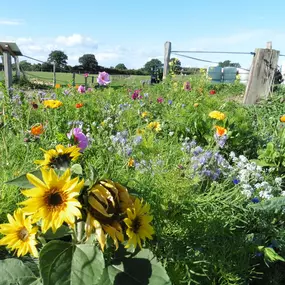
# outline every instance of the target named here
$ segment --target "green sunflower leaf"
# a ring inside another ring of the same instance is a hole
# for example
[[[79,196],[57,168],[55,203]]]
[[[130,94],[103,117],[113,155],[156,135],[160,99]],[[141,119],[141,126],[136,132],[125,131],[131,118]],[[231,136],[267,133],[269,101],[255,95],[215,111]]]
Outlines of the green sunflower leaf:
[[[27,173],[11,180],[4,182],[7,184],[14,185],[19,187],[23,189],[25,189],[34,188],[35,186],[30,183],[26,176]],[[36,171],[29,172],[29,173],[34,175],[40,179],[42,180],[42,175],[40,170],[34,170]]]
[[[21,260],[14,258],[10,258],[8,259],[0,260],[0,267],[1,285],[9,285],[13,284],[22,285],[40,285],[42,284],[39,278],[31,271],[29,267],[24,264]]]
[[[121,260],[114,260],[112,265],[107,267],[102,274],[101,279],[99,284],[106,285],[126,285],[124,284],[133,285],[140,285],[144,284],[155,285],[170,285],[171,283],[170,279],[161,263],[157,261],[152,252],[147,249],[143,249],[137,254],[133,257],[129,258],[124,258],[120,261]]]
[[[87,244],[82,244],[76,245],[60,241],[51,241],[45,245],[40,254],[40,270],[43,281],[45,285],[67,285],[71,284],[76,285],[97,285],[104,269],[104,260],[102,252],[98,248],[93,245]]]

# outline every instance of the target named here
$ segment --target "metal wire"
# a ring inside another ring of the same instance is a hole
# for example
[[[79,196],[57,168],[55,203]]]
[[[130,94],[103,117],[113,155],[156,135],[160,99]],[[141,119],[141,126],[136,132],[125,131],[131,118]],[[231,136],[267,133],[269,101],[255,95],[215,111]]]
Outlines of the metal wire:
[[[44,61],[42,61],[28,56],[24,55],[22,56],[33,60],[36,61],[43,63],[47,63]]]
[[[255,55],[255,53],[253,52],[239,52],[223,51],[172,51],[170,52],[179,53],[206,53],[223,54],[242,54]]]

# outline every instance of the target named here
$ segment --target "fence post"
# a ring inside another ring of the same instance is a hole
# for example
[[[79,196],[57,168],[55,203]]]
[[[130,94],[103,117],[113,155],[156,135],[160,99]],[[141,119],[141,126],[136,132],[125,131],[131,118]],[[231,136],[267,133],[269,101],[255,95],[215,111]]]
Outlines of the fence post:
[[[20,78],[20,69],[19,60],[18,56],[16,56],[14,57],[16,69],[16,76],[19,81]]]
[[[94,76],[92,76],[92,85],[94,82]]]
[[[167,42],[169,41],[165,42],[164,49],[164,62],[163,75],[163,79],[167,79],[166,78],[169,72],[169,66],[171,50],[171,42]]]
[[[12,71],[11,60],[11,56],[9,52],[5,50],[3,50],[4,69],[5,77],[5,84],[7,89],[9,90],[9,89],[12,85]]]
[[[88,77],[86,75],[85,80],[85,88],[87,88],[87,81]]]
[[[53,85],[54,89],[56,85],[56,64],[57,63],[53,62]]]
[[[74,88],[75,84],[75,72],[73,72],[72,77],[72,85]]]
[[[249,75],[248,83],[247,85],[243,102],[245,104],[254,104],[260,99],[267,99],[270,93],[275,71],[277,67],[278,60],[280,51],[272,49],[272,43],[268,41],[266,49],[255,49],[255,54],[253,58],[252,64]]]

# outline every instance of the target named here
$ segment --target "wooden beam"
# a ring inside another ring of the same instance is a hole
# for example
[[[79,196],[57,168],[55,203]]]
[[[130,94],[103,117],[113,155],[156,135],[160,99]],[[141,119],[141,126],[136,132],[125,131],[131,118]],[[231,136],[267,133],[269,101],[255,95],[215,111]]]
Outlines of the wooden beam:
[[[171,42],[167,42],[169,41],[165,42],[164,49],[164,64],[163,75],[163,79],[167,79],[166,78],[169,72],[169,66],[171,51]]]
[[[16,68],[16,75],[19,80],[20,78],[20,69],[19,60],[18,56],[16,56],[14,57]]]
[[[258,100],[263,99],[267,99],[270,93],[275,71],[276,70],[280,51],[268,48],[266,49],[256,49],[251,68],[249,75],[248,83],[246,89],[243,104],[255,104]],[[267,46],[270,47],[270,45]]]

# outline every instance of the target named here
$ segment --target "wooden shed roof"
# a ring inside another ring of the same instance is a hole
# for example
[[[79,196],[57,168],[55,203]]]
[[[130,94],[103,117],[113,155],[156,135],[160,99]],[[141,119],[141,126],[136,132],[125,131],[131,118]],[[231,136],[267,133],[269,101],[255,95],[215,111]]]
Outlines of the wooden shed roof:
[[[19,48],[16,43],[12,42],[1,42],[0,40],[0,55],[4,54],[3,53],[3,51],[9,51],[12,56],[22,56],[22,54]]]

